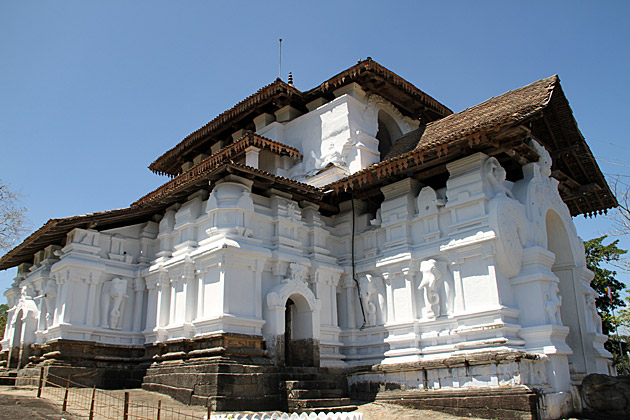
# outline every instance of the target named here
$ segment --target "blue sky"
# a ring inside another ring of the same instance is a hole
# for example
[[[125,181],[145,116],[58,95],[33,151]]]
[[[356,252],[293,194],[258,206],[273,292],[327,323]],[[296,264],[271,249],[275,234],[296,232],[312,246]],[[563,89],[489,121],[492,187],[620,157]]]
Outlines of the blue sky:
[[[217,115],[278,77],[278,38],[283,38],[283,79],[292,71],[297,88],[307,90],[369,55],[455,111],[460,110],[557,72],[582,132],[606,175],[621,174],[630,185],[630,155],[626,138],[627,102],[630,95],[630,33],[627,22],[630,18],[630,2],[544,1],[513,2],[497,1],[387,1],[325,1],[311,2],[239,1],[221,2],[199,1],[28,1],[0,2],[0,178],[22,194],[32,228],[37,229],[48,219],[124,207],[168,179],[152,174],[146,167],[158,156]],[[591,219],[576,218],[579,234],[586,239],[608,231],[610,222],[603,216]],[[0,290],[8,287],[16,271],[0,271]],[[622,238],[622,247],[630,248],[630,240]]]

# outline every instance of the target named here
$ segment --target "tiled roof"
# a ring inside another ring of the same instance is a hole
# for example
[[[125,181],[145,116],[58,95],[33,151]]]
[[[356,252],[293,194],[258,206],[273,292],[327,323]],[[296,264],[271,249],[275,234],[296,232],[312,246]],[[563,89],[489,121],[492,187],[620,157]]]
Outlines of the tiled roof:
[[[255,93],[240,102],[233,107],[220,114],[201,128],[190,134],[174,147],[162,155],[152,163],[149,167],[152,171],[161,174],[167,173],[174,175],[169,167],[172,159],[180,155],[183,151],[197,143],[205,136],[227,123],[231,121],[240,114],[247,112],[279,94],[296,95],[302,95],[300,91],[293,86],[288,84],[279,79],[260,89]]]
[[[157,200],[167,197],[184,186],[193,184],[199,181],[199,179],[206,179],[206,175],[212,171],[220,168],[222,164],[229,163],[235,164],[231,159],[244,152],[247,147],[254,146],[282,155],[287,155],[296,159],[302,159],[302,156],[298,150],[294,148],[258,135],[254,133],[248,132],[236,142],[225,147],[218,152],[208,157],[180,175],[139,199],[131,205],[132,207],[145,205]],[[278,179],[283,179],[289,182],[297,182],[285,178],[273,176]]]
[[[451,115],[442,119],[428,124],[415,149],[419,150],[431,148],[476,133],[518,123],[523,121],[547,106],[554,88],[559,82],[559,78],[555,75],[550,77],[490,99],[480,104]]]
[[[366,60],[361,61],[355,65],[330,78],[318,86],[308,91],[303,92],[308,101],[312,98],[339,88],[352,82],[356,82],[362,85],[369,85],[368,79],[375,76],[390,86],[394,87],[412,98],[417,102],[417,106],[428,108],[432,110],[440,117],[452,114],[451,110],[395,73],[368,57]],[[394,100],[391,102],[400,102]]]
[[[530,122],[533,134],[544,143],[554,159],[554,168],[569,174],[581,186],[594,186],[591,191],[583,191],[577,194],[564,193],[563,198],[569,207],[572,215],[600,212],[617,206],[617,202],[577,126],[568,102],[562,90],[558,76],[554,75],[531,84],[490,99],[480,104],[430,123],[401,137],[394,145],[384,160],[338,181],[332,183],[327,187],[339,191],[352,189],[354,185],[377,182],[381,179],[405,172],[409,166],[420,165],[417,171],[421,173],[426,153],[439,157],[448,153],[454,157],[464,149],[453,145],[461,143],[476,144],[487,142],[487,136],[502,129]]]

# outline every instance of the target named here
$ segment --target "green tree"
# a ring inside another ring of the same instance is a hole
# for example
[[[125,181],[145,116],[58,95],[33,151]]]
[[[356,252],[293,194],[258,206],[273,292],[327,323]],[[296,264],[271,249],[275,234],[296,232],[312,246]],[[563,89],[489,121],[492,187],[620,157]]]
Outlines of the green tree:
[[[0,339],[3,339],[4,337],[5,330],[7,318],[8,305],[6,304],[1,304],[0,307]]]
[[[618,248],[618,239],[607,245],[603,244],[607,235],[584,242],[587,266],[595,274],[590,286],[599,294],[596,300],[597,310],[602,319],[602,327],[603,333],[609,335],[609,339],[605,344],[605,348],[614,355],[614,363],[622,374],[624,371],[624,355],[627,351],[627,337],[617,336],[615,326],[619,319],[619,311],[616,320],[613,314],[613,310],[622,310],[627,309],[621,295],[626,286],[616,279],[617,272],[608,268],[620,262],[622,257],[628,251]],[[607,295],[606,288],[610,289],[612,300]]]
[[[19,195],[9,189],[7,185],[0,180],[0,251],[9,249],[14,246],[15,242],[27,231],[27,224],[25,214],[26,208],[20,206],[19,201]]]
[[[616,279],[617,272],[606,268],[607,264],[609,268],[611,263],[619,262],[622,255],[627,254],[626,250],[620,249],[617,245],[619,241],[616,240],[605,246],[603,242],[607,237],[607,235],[584,242],[587,266],[595,275],[591,282],[591,286],[598,294],[596,304],[599,314],[602,318],[602,326],[604,334],[609,334],[614,331],[612,310],[625,306],[620,293],[625,289],[625,285]],[[607,295],[606,290],[609,286],[612,297],[612,303]]]

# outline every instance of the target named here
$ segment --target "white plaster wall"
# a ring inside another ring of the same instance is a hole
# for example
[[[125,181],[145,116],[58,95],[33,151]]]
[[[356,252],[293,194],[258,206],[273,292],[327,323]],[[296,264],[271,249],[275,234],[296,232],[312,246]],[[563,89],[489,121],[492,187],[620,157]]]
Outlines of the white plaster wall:
[[[368,96],[357,86],[348,93],[340,92],[340,96],[310,112],[285,122],[274,122],[258,130],[258,134],[297,148],[303,155],[303,161],[288,170],[288,177],[316,185],[324,185],[380,161],[378,142],[375,137],[378,130],[378,112],[382,110],[389,114],[404,134],[418,127],[418,122],[402,116],[396,108],[377,95]],[[320,174],[329,165],[336,167],[325,170],[331,175]],[[325,182],[320,181],[321,177]]]

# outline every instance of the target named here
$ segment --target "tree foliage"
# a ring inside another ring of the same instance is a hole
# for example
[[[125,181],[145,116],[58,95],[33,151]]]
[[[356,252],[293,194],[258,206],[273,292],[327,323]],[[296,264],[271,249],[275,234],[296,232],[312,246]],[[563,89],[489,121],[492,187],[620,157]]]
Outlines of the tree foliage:
[[[616,240],[605,246],[604,241],[607,237],[607,235],[584,242],[586,254],[587,267],[594,273],[594,277],[591,283],[591,287],[599,294],[596,300],[596,304],[599,314],[602,319],[602,327],[604,334],[611,334],[614,330],[612,310],[625,306],[620,294],[624,290],[625,285],[616,279],[617,272],[605,267],[620,261],[622,255],[627,254],[626,250],[620,249],[617,245],[619,241]],[[612,296],[612,304],[606,292],[606,287],[610,288]]]
[[[14,246],[15,242],[24,234],[27,228],[27,224],[25,214],[26,208],[20,206],[19,201],[19,195],[9,189],[7,185],[0,180],[0,250],[7,250]]]
[[[612,211],[609,217],[613,223],[613,227],[611,231],[611,235],[618,236],[626,235],[630,234],[630,188],[626,183],[621,180],[620,176],[609,178],[610,185],[613,193],[617,199],[619,206]]]
[[[0,339],[4,338],[5,329],[7,320],[7,313],[8,309],[9,309],[7,304],[1,304],[0,307]]]

